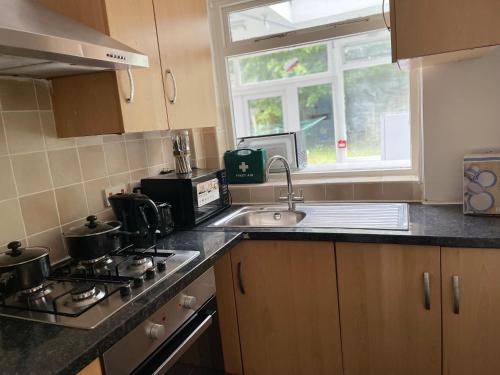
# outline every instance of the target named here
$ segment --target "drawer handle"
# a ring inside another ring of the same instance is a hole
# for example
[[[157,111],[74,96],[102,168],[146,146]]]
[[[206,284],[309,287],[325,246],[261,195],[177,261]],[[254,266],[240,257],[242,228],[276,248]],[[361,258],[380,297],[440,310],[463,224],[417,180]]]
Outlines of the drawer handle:
[[[431,299],[430,280],[430,276],[429,272],[424,272],[423,274],[424,294],[424,306],[426,310],[430,310],[431,308]]]
[[[135,93],[135,86],[133,77],[132,72],[130,67],[128,67],[127,72],[128,77],[129,81],[130,92],[129,93],[129,97],[126,98],[126,102],[128,103],[132,103],[134,99]]]
[[[457,275],[453,275],[452,278],[453,298],[453,312],[458,315],[460,312],[460,283],[459,276]]]
[[[241,294],[246,294],[245,288],[243,283],[242,270],[241,262],[238,262],[237,265],[237,280],[239,289]]]
[[[172,82],[173,92],[173,96],[171,97],[168,95],[168,99],[171,104],[175,104],[177,99],[177,86],[175,76],[171,69],[166,69],[165,74],[166,76],[170,76]],[[166,89],[167,93],[168,94],[168,89]]]

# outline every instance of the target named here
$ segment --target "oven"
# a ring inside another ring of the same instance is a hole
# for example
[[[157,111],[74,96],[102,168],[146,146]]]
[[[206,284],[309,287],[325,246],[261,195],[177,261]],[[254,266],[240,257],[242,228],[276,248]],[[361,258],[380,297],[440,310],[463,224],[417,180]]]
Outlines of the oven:
[[[104,364],[107,375],[124,374],[165,374],[169,375],[188,374],[224,374],[224,369],[218,322],[215,292],[215,282],[213,269],[210,269],[193,282],[108,350],[103,356]]]

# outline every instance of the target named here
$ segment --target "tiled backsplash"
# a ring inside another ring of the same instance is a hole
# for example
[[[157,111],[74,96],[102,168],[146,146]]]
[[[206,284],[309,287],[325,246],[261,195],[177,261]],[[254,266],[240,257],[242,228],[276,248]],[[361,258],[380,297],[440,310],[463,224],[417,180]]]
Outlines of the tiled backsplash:
[[[112,209],[104,207],[103,192],[104,188],[137,181],[146,176],[156,174],[163,169],[174,169],[170,131],[57,139],[47,81],[6,79],[0,79],[0,172],[2,179],[0,186],[0,249],[4,249],[7,243],[14,240],[21,240],[24,245],[41,245],[51,247],[51,262],[65,258],[68,254],[61,234],[70,227],[83,224],[86,216],[95,214],[102,219],[112,219]],[[383,200],[419,201],[421,196],[420,187],[416,182],[386,182],[331,184],[297,184],[296,188],[303,188],[306,201]],[[222,156],[226,146],[223,130],[219,127],[191,130],[194,165],[201,168],[216,168],[222,164]],[[277,201],[280,192],[285,186],[231,186],[234,203],[264,203]]]
[[[103,188],[120,184],[134,182],[148,175],[156,174],[164,168],[174,169],[170,135],[169,131],[62,139],[57,138],[47,81],[0,79],[1,122],[0,127],[0,173],[2,180],[0,187],[0,248],[4,248],[7,243],[14,240],[21,240],[24,245],[42,245],[51,247],[51,261],[55,262],[67,256],[62,235],[63,231],[74,225],[81,225],[88,214],[95,214],[102,219],[112,218],[111,209],[104,207]],[[216,134],[215,129],[204,129],[193,133],[196,162],[200,166],[216,166],[217,159]]]
[[[378,201],[383,201],[420,202],[422,198],[421,185],[417,182],[385,181],[372,182],[334,183],[294,184],[294,189],[296,193],[302,189],[306,203],[307,202]],[[286,185],[274,184],[273,186],[256,184],[251,186],[247,185],[231,185],[230,187],[233,203],[270,203],[279,202],[279,195],[286,196]]]

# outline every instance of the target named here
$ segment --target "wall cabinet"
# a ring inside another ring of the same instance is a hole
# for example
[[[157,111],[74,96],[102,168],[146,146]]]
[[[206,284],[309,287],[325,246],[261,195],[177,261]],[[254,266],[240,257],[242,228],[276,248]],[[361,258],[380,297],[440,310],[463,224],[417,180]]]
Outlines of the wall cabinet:
[[[156,31],[153,5],[150,0],[90,0],[83,2],[79,0],[38,0],[48,7],[98,30],[148,55],[150,67],[133,69],[132,73],[135,89],[134,100],[130,103],[126,100],[130,95],[130,82],[126,71],[109,72],[52,79],[53,91],[53,104],[58,136],[67,137],[159,130],[168,128],[167,117]]]
[[[230,252],[236,310],[244,375],[306,374],[327,375],[342,374],[339,321],[337,301],[334,248],[332,243],[323,242],[273,241],[244,241]],[[217,286],[219,299],[219,282]]]
[[[206,0],[154,0],[154,6],[160,53],[164,77],[170,128],[175,129],[195,128],[217,126],[217,116],[211,48],[209,35],[210,35]]]
[[[345,375],[387,375],[392,374],[437,375],[441,374],[441,315],[440,292],[440,254],[439,247],[336,243],[339,297],[340,319],[342,335],[342,345]]]
[[[58,137],[67,137],[149,131],[156,130],[216,126],[217,121],[208,24],[207,5],[205,0],[147,0],[38,0],[47,7],[86,24],[149,56],[150,67],[131,69],[135,90],[134,100],[128,102],[131,86],[127,71],[105,72],[53,79],[53,103]]]
[[[392,47],[393,61],[401,60],[447,53],[450,59],[459,59],[476,56],[488,50],[467,51],[473,49],[492,46],[500,44],[500,29],[498,25],[497,16],[500,12],[500,3],[496,0],[480,0],[472,2],[465,0],[390,0]]]
[[[500,373],[500,357],[498,353],[500,342],[500,249],[492,249],[442,248],[442,269],[443,337],[443,375],[463,375],[474,374],[491,375]]]

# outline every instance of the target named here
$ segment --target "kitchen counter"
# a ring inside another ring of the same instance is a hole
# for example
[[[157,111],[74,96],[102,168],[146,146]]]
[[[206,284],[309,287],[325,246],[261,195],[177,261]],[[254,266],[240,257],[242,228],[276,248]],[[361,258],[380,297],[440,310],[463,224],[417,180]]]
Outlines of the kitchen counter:
[[[231,228],[210,227],[211,224],[218,220],[223,216],[231,213],[242,207],[234,205],[217,218],[208,222],[197,228],[197,230],[208,231],[230,231],[239,230],[245,232],[245,238],[259,240],[308,240],[346,242],[409,244],[430,245],[456,247],[500,247],[500,217],[474,216],[463,216],[461,205],[435,205],[409,204],[410,216],[409,231],[371,230],[335,228]],[[300,203],[296,208],[300,210]]]
[[[173,250],[198,250],[201,255],[146,294],[128,304],[93,330],[84,330],[3,317],[0,317],[0,374],[75,374],[119,340],[213,265],[223,255],[240,240],[241,234],[237,232],[203,232],[185,231],[176,233],[166,238],[161,244],[162,248]]]
[[[157,287],[126,306],[93,330],[84,330],[0,317],[0,372],[7,374],[64,374],[77,372],[108,349],[121,338],[210,267],[222,256],[243,238],[259,240],[304,240],[412,244],[463,247],[500,247],[500,217],[480,217],[464,216],[460,205],[435,206],[416,204],[410,204],[410,231],[309,228],[226,229],[208,227],[211,223],[236,210],[242,206],[231,207],[216,218],[191,231],[178,232],[168,237],[162,242],[161,247],[174,250],[197,250],[201,252],[200,256]]]

